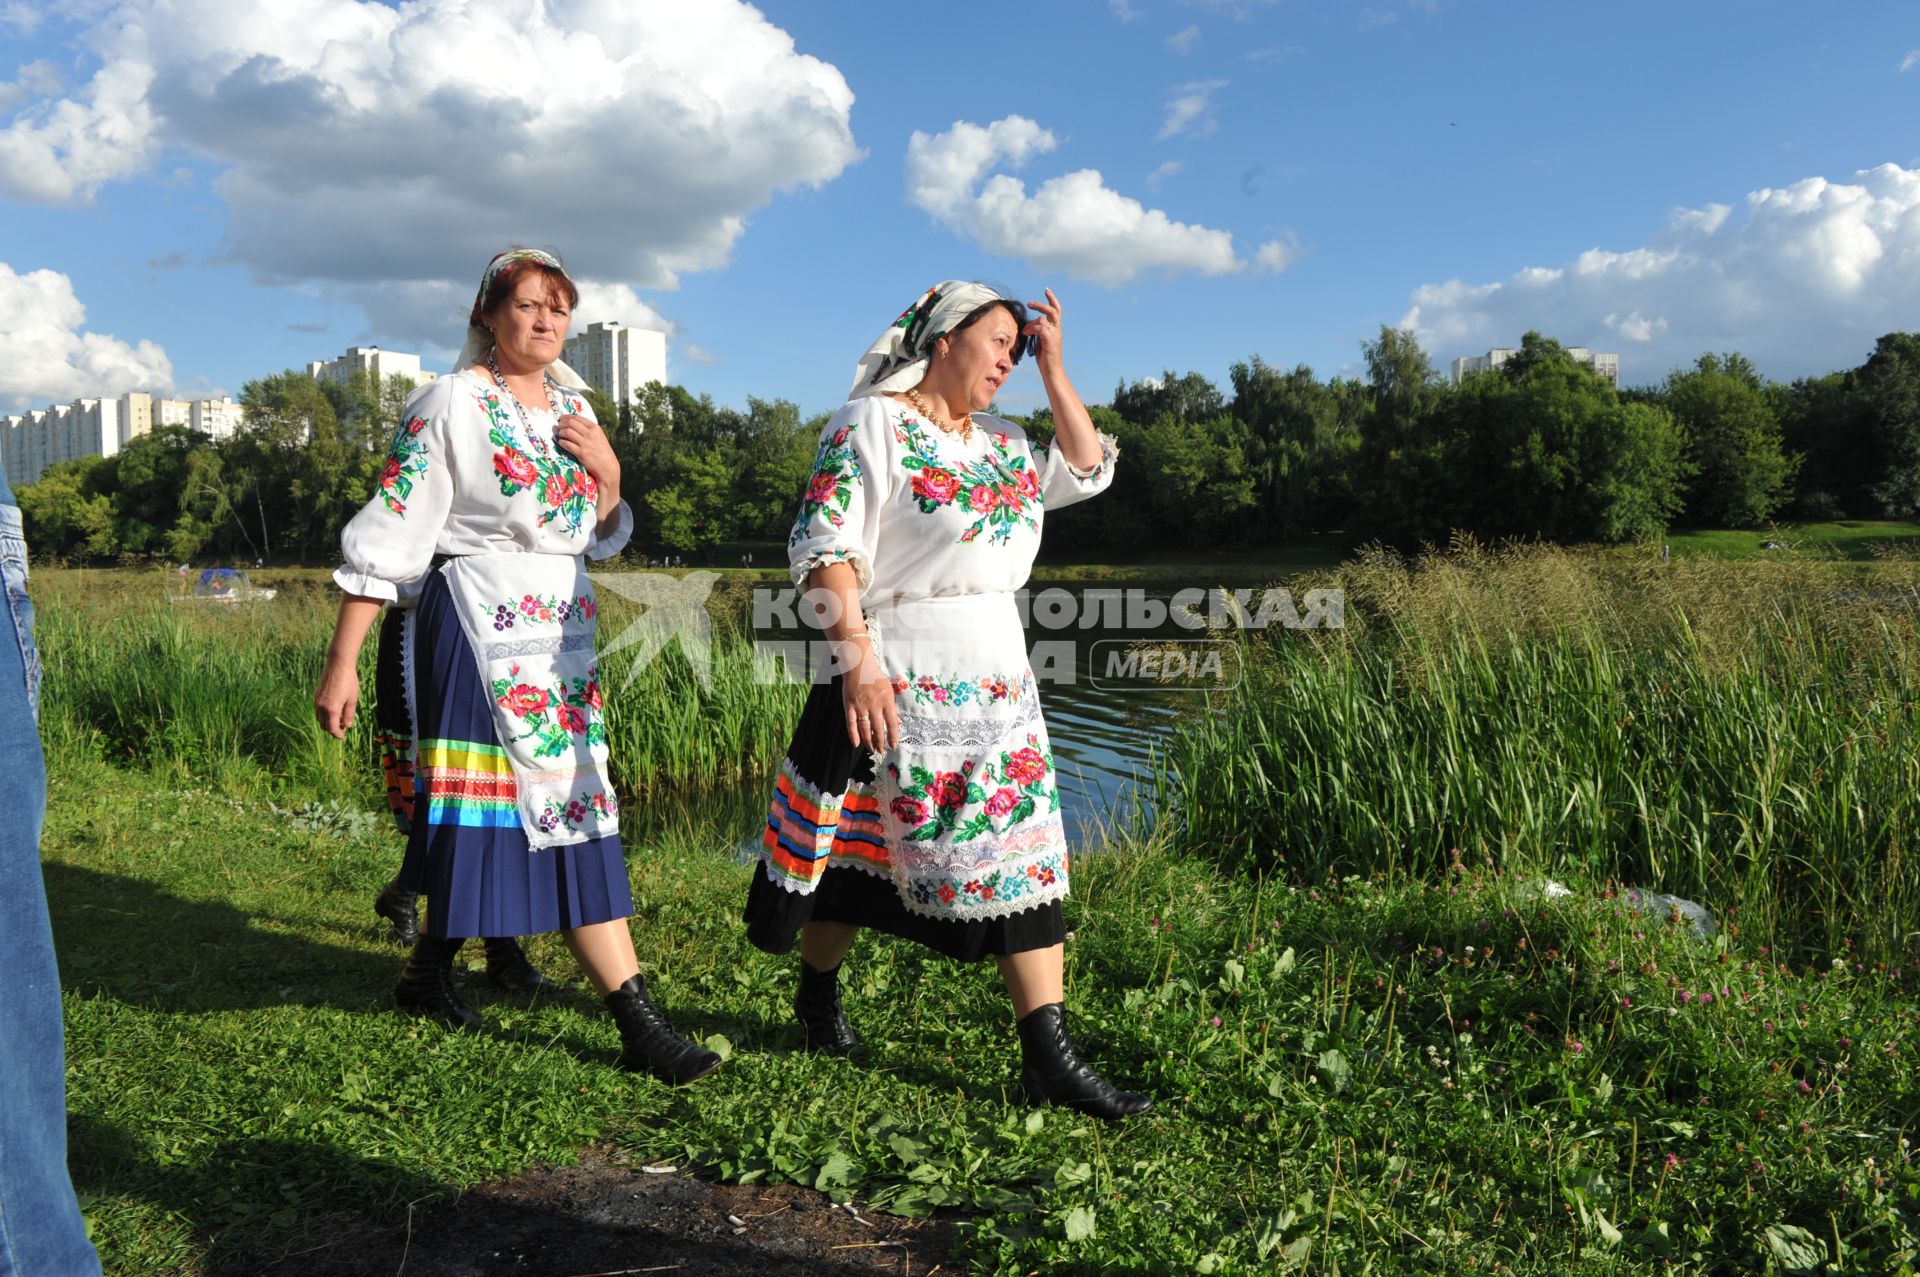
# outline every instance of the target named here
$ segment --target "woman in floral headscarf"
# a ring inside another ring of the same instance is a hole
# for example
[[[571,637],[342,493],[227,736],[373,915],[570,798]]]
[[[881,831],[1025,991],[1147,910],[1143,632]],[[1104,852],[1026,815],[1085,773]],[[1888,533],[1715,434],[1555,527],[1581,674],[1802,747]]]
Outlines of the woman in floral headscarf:
[[[346,565],[335,574],[345,596],[315,700],[321,726],[340,737],[353,722],[358,698],[357,653],[382,604],[402,604],[400,693],[414,740],[414,787],[406,879],[420,882],[431,906],[394,992],[399,1007],[466,1029],[480,1023],[454,994],[450,971],[463,938],[515,936],[558,930],[614,1015],[623,1040],[622,1066],[684,1083],[713,1069],[719,1057],[678,1036],[650,1000],[627,926],[632,902],[619,833],[594,645],[597,602],[581,559],[617,554],[631,535],[632,513],[619,496],[620,463],[560,355],[578,291],[556,257],[520,248],[495,257],[484,273],[456,370],[410,397],[375,496],[342,533]]]
[[[925,293],[866,352],[847,403],[829,422],[788,546],[793,577],[815,600],[840,673],[813,688],[779,775],[745,913],[751,942],[772,953],[802,950],[796,1009],[810,1048],[845,1054],[860,1045],[841,1010],[837,972],[860,927],[880,928],[963,960],[995,957],[1013,1003],[1023,1055],[1021,1087],[1032,1102],[1062,1104],[1110,1121],[1148,1111],[1149,1098],[1112,1087],[1080,1059],[1064,1025],[1062,900],[1068,893],[1068,858],[1053,762],[1015,599],[1039,546],[1043,510],[1094,496],[1112,481],[1115,441],[1098,433],[1062,368],[1061,305],[1051,292],[1029,309],[980,285],[950,280]],[[1052,444],[1034,443],[1016,426],[985,413],[1026,349],[1033,349],[1057,429]]]

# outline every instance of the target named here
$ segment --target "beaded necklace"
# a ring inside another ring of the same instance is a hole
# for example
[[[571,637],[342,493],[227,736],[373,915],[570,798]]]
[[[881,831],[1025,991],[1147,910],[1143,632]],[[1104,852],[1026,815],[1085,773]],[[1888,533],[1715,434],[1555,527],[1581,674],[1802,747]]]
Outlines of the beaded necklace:
[[[902,392],[920,414],[945,433],[958,435],[963,443],[970,443],[974,427],[970,414],[964,417],[952,419],[952,424],[938,415],[934,414],[916,388],[908,388]]]
[[[495,353],[489,353],[486,365],[500,390],[513,405],[531,446],[543,456],[552,456],[546,438],[534,430],[524,407],[512,392],[499,368]],[[542,383],[550,408],[556,419],[561,415],[551,378],[543,373]]]

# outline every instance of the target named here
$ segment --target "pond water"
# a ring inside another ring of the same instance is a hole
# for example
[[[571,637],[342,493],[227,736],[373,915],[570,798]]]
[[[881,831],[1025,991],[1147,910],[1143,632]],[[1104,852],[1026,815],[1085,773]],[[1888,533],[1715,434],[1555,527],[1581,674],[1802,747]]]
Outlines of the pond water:
[[[1236,658],[1202,675],[1198,666],[1205,639],[1166,620],[1155,626],[1106,623],[1127,618],[1085,605],[1091,591],[1127,590],[1129,597],[1166,603],[1193,582],[1054,582],[1043,588],[1066,592],[1099,618],[1091,627],[1049,628],[1040,622],[1037,605],[1028,629],[1028,643],[1072,644],[1053,648],[1053,676],[1040,672],[1040,690],[1061,791],[1062,813],[1071,847],[1099,846],[1103,829],[1127,821],[1136,804],[1148,810],[1154,801],[1154,756],[1184,716],[1204,712],[1208,703],[1201,689],[1237,673]],[[705,827],[739,831],[733,847],[737,853],[756,845],[764,823],[770,780],[715,786],[703,795],[697,816]],[[1137,664],[1126,674],[1126,649],[1144,639],[1177,644],[1192,657],[1193,675],[1166,680],[1142,675]],[[773,630],[758,634],[762,640],[779,641],[805,637],[801,632]],[[643,813],[634,834],[644,839],[651,830]],[[662,820],[685,820],[684,814],[662,813]]]

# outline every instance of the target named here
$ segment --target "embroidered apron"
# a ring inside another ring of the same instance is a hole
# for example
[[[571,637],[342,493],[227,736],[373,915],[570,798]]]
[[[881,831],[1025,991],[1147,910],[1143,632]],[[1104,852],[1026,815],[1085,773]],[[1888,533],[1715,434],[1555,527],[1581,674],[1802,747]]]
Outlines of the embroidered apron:
[[[594,643],[598,602],[579,558],[559,554],[489,553],[452,558],[442,569],[484,685],[489,688],[495,733],[514,771],[521,822],[533,849],[577,843],[618,833],[618,808],[608,768],[609,751]]]

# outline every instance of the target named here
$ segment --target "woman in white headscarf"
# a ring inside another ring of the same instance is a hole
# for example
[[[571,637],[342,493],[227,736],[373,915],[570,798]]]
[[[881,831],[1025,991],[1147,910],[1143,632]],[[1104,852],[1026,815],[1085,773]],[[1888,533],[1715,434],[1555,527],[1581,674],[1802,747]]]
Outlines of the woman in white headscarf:
[[[520,248],[495,256],[482,277],[457,370],[410,397],[375,496],[342,532],[345,565],[335,576],[345,595],[315,700],[320,724],[338,737],[352,724],[358,699],[357,653],[383,604],[405,605],[400,634],[402,689],[415,763],[406,880],[419,882],[430,908],[394,992],[399,1008],[466,1029],[481,1023],[452,990],[451,966],[464,938],[560,932],[620,1026],[623,1067],[684,1083],[717,1067],[718,1056],[678,1036],[650,999],[627,925],[633,906],[619,832],[594,642],[598,607],[582,558],[615,555],[631,536],[632,514],[620,497],[618,460],[580,391],[585,387],[559,357],[578,291],[556,257]]]
[[[814,686],[778,776],[745,914],[750,941],[767,952],[788,953],[798,936],[802,962],[796,1008],[809,1049],[847,1054],[861,1045],[842,1012],[837,973],[860,928],[878,928],[966,961],[995,957],[1012,1001],[1022,1047],[1021,1087],[1032,1102],[1062,1104],[1110,1121],[1148,1111],[1150,1098],[1114,1088],[1080,1059],[1064,1024],[1062,899],[1068,894],[1068,858],[1054,767],[1016,602],[1039,546],[1043,511],[1087,498],[1111,483],[1115,441],[1098,433],[1062,367],[1061,305],[1050,291],[1030,308],[977,284],[949,280],[927,291],[874,343],[860,363],[849,402],[828,421],[788,546],[792,574],[814,603],[840,673]],[[1026,351],[1033,350],[1055,423],[1052,443],[1035,443],[1017,426],[985,413]]]

